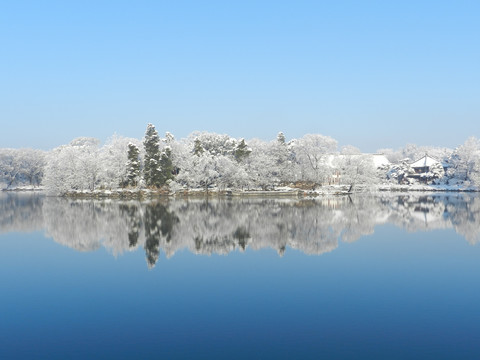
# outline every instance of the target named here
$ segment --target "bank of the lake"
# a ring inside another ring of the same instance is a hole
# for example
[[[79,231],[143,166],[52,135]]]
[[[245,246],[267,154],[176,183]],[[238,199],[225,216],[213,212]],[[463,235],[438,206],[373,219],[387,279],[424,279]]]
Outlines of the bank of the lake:
[[[373,186],[358,185],[352,188],[348,185],[301,186],[289,186],[279,187],[267,190],[255,189],[249,189],[245,190],[239,189],[184,189],[173,191],[169,187],[157,188],[133,188],[111,189],[81,190],[75,190],[67,192],[63,194],[50,194],[42,188],[26,187],[7,189],[1,189],[5,192],[37,192],[55,196],[59,196],[77,199],[146,199],[168,197],[182,198],[227,197],[259,197],[298,198],[313,197],[337,195],[337,196],[348,195],[355,193],[371,193],[380,192],[384,193],[389,192],[394,193],[403,192],[479,192],[479,189],[471,186],[464,186],[456,185],[452,186],[444,185],[422,185],[418,184],[414,185],[382,184]]]

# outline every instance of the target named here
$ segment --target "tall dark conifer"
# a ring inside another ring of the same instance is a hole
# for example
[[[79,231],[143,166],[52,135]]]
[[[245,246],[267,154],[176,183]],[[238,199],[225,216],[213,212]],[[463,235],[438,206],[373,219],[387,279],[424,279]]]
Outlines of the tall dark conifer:
[[[200,156],[204,151],[203,147],[202,146],[201,142],[197,137],[194,141],[194,147],[193,152],[195,155]]]
[[[170,147],[167,146],[162,153],[160,161],[161,175],[161,180],[160,178],[161,185],[164,185],[167,181],[168,180],[173,179],[174,167],[173,168],[172,157],[172,153]]]
[[[132,143],[128,143],[127,165],[126,163],[127,171],[127,186],[137,186],[140,173],[140,169],[139,150],[137,146]]]
[[[241,162],[247,158],[251,151],[251,149],[249,149],[244,139],[241,139],[241,140],[238,144],[235,149],[234,155],[236,160],[239,162]]]
[[[148,123],[147,127],[144,140],[143,142],[145,151],[144,168],[144,178],[146,186],[153,186],[157,187],[162,185],[162,174],[160,166],[160,139],[154,125]]]

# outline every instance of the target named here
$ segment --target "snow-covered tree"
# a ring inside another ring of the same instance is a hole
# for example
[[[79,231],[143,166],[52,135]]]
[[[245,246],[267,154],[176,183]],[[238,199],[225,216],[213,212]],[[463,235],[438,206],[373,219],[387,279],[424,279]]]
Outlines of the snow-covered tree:
[[[235,159],[240,163],[244,162],[245,160],[251,152],[251,150],[247,145],[244,139],[242,138],[238,143],[235,148],[234,155]]]
[[[376,153],[381,154],[383,154],[391,163],[395,164],[400,162],[406,157],[402,154],[401,150],[394,150],[390,148],[384,148],[376,150]]]
[[[72,190],[94,190],[99,183],[101,171],[101,166],[99,160],[99,140],[94,138],[83,137],[72,140],[68,145],[63,145],[54,149],[48,153],[47,158],[43,183],[48,191],[54,193],[62,194]]]
[[[145,156],[144,157],[144,178],[146,186],[151,186],[158,187],[163,185],[162,180],[162,171],[160,167],[160,160],[161,156],[160,149],[160,139],[154,125],[149,123],[147,127],[143,143],[144,145]]]
[[[445,173],[444,169],[441,163],[437,162],[430,166],[429,171],[426,175],[425,173],[425,179],[427,183],[431,183],[436,180],[444,177]]]
[[[471,179],[472,174],[475,178],[474,172],[475,174],[476,163],[480,161],[480,140],[474,137],[470,137],[460,146],[453,152],[450,162],[451,162],[454,170],[455,177],[460,178],[466,181]]]
[[[128,146],[127,161],[126,165],[127,177],[126,185],[129,186],[136,187],[139,181],[141,165],[139,156],[140,152],[139,148],[133,143],[129,143]]]
[[[217,165],[218,158],[207,152],[205,152],[198,155],[193,155],[192,157],[186,158],[182,168],[176,179],[176,181],[187,186],[189,188],[204,188],[206,191],[211,186],[215,184],[220,175]]]
[[[213,155],[234,156],[237,143],[237,140],[225,134],[221,134],[206,132],[193,132],[189,137],[188,141],[190,144],[195,141],[195,152],[200,151],[206,151]]]
[[[378,181],[373,161],[372,156],[368,154],[362,154],[359,149],[352,146],[343,147],[341,154],[337,156],[333,164],[338,173],[340,185],[341,184],[349,185],[349,190],[352,191],[356,185],[363,184],[367,184],[372,185]]]
[[[405,159],[409,159],[410,163],[421,158],[426,154],[427,154],[437,159],[442,162],[448,159],[454,150],[445,147],[425,146],[420,146],[413,144],[407,144],[405,147],[397,150],[389,149],[381,149],[377,150],[377,153],[384,154],[391,163],[397,164]]]
[[[0,149],[0,184],[4,187],[8,188],[14,184],[18,179],[20,174],[21,168],[21,163],[18,158],[14,149]]]
[[[108,139],[104,146],[101,147],[99,153],[99,160],[101,168],[100,186],[110,189],[114,189],[125,186],[128,182],[127,175],[127,168],[129,144],[134,144],[138,149],[140,145],[140,141],[133,138],[128,138],[118,135],[114,135]]]
[[[41,150],[35,149],[21,149],[20,154],[20,161],[22,165],[20,173],[24,182],[29,185],[36,186],[40,185],[42,180],[44,171],[45,163],[46,152]]]
[[[186,154],[190,150],[186,148],[183,141],[177,141],[174,136],[174,135],[169,132],[166,132],[165,138],[163,141],[165,144],[165,148],[170,148],[170,154],[166,156],[168,156],[171,158],[173,170],[173,175],[179,174],[180,166],[181,161],[182,163],[182,159]]]
[[[480,156],[478,156],[476,161],[472,169],[472,171],[470,174],[470,178],[473,183],[477,188],[478,189],[480,189]]]
[[[202,188],[207,191],[211,187],[217,186],[220,190],[231,187],[244,187],[248,185],[249,181],[249,177],[245,170],[245,163],[251,150],[247,145],[245,141],[239,141],[226,135],[203,132],[195,132],[186,139],[177,144],[177,155],[178,161],[176,165],[178,174],[176,178],[176,184],[190,188]]]
[[[295,140],[291,142],[291,147],[294,153],[296,163],[299,169],[300,179],[309,181],[320,184],[328,181],[328,179],[331,175],[332,168],[326,165],[327,155],[335,152],[337,148],[337,141],[330,137],[318,134],[308,134],[299,139]]]
[[[197,136],[194,141],[194,145],[193,154],[199,156],[204,152],[204,149],[199,138]]]
[[[291,181],[294,180],[290,178],[292,172],[290,168],[292,164],[290,160],[290,155],[286,141],[285,135],[281,132],[279,132],[276,140],[273,144],[272,148],[274,160],[274,170],[273,175],[280,181]]]
[[[275,159],[274,146],[272,143],[267,142],[257,139],[252,139],[249,143],[251,149],[251,153],[245,161],[244,165],[251,185],[262,188],[264,190],[276,185],[279,183],[280,170],[277,166]]]
[[[167,181],[173,179],[174,175],[174,168],[172,158],[172,152],[170,146],[166,146],[163,150],[161,155],[160,162],[161,175],[160,178],[160,184],[162,185],[167,183]]]
[[[409,184],[414,181],[407,176],[415,174],[415,170],[410,166],[409,159],[404,159],[400,164],[396,164],[390,165],[386,171],[386,175],[387,179],[396,183],[403,184]]]
[[[29,149],[0,149],[0,184],[4,183],[3,187],[21,186],[25,185],[36,186],[40,185],[43,177],[45,162],[46,152],[41,150]]]

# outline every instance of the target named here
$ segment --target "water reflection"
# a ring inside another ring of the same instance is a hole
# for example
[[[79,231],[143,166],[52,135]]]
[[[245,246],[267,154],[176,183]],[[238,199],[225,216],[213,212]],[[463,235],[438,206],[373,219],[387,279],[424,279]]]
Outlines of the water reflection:
[[[475,244],[480,241],[480,198],[474,195],[462,194],[409,194],[397,196],[383,194],[346,197],[331,197],[307,200],[240,199],[151,201],[147,202],[127,201],[72,200],[28,194],[0,194],[0,228],[1,232],[44,230],[47,236],[59,243],[79,251],[94,251],[103,246],[115,255],[140,248],[144,249],[148,267],[154,267],[162,251],[170,258],[179,250],[186,249],[197,254],[227,254],[235,250],[274,248],[281,256],[289,248],[297,249],[307,254],[321,254],[336,249],[339,241],[352,242],[365,235],[372,234],[377,225],[390,223],[413,232],[452,228],[470,243]]]

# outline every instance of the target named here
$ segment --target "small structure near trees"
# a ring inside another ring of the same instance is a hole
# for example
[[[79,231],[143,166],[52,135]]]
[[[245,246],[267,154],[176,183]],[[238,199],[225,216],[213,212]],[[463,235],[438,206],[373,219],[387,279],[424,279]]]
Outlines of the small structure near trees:
[[[430,181],[444,176],[445,172],[444,168],[440,161],[432,157],[427,154],[426,155],[410,164],[410,167],[415,171],[407,176],[417,179],[422,182],[426,183]]]

